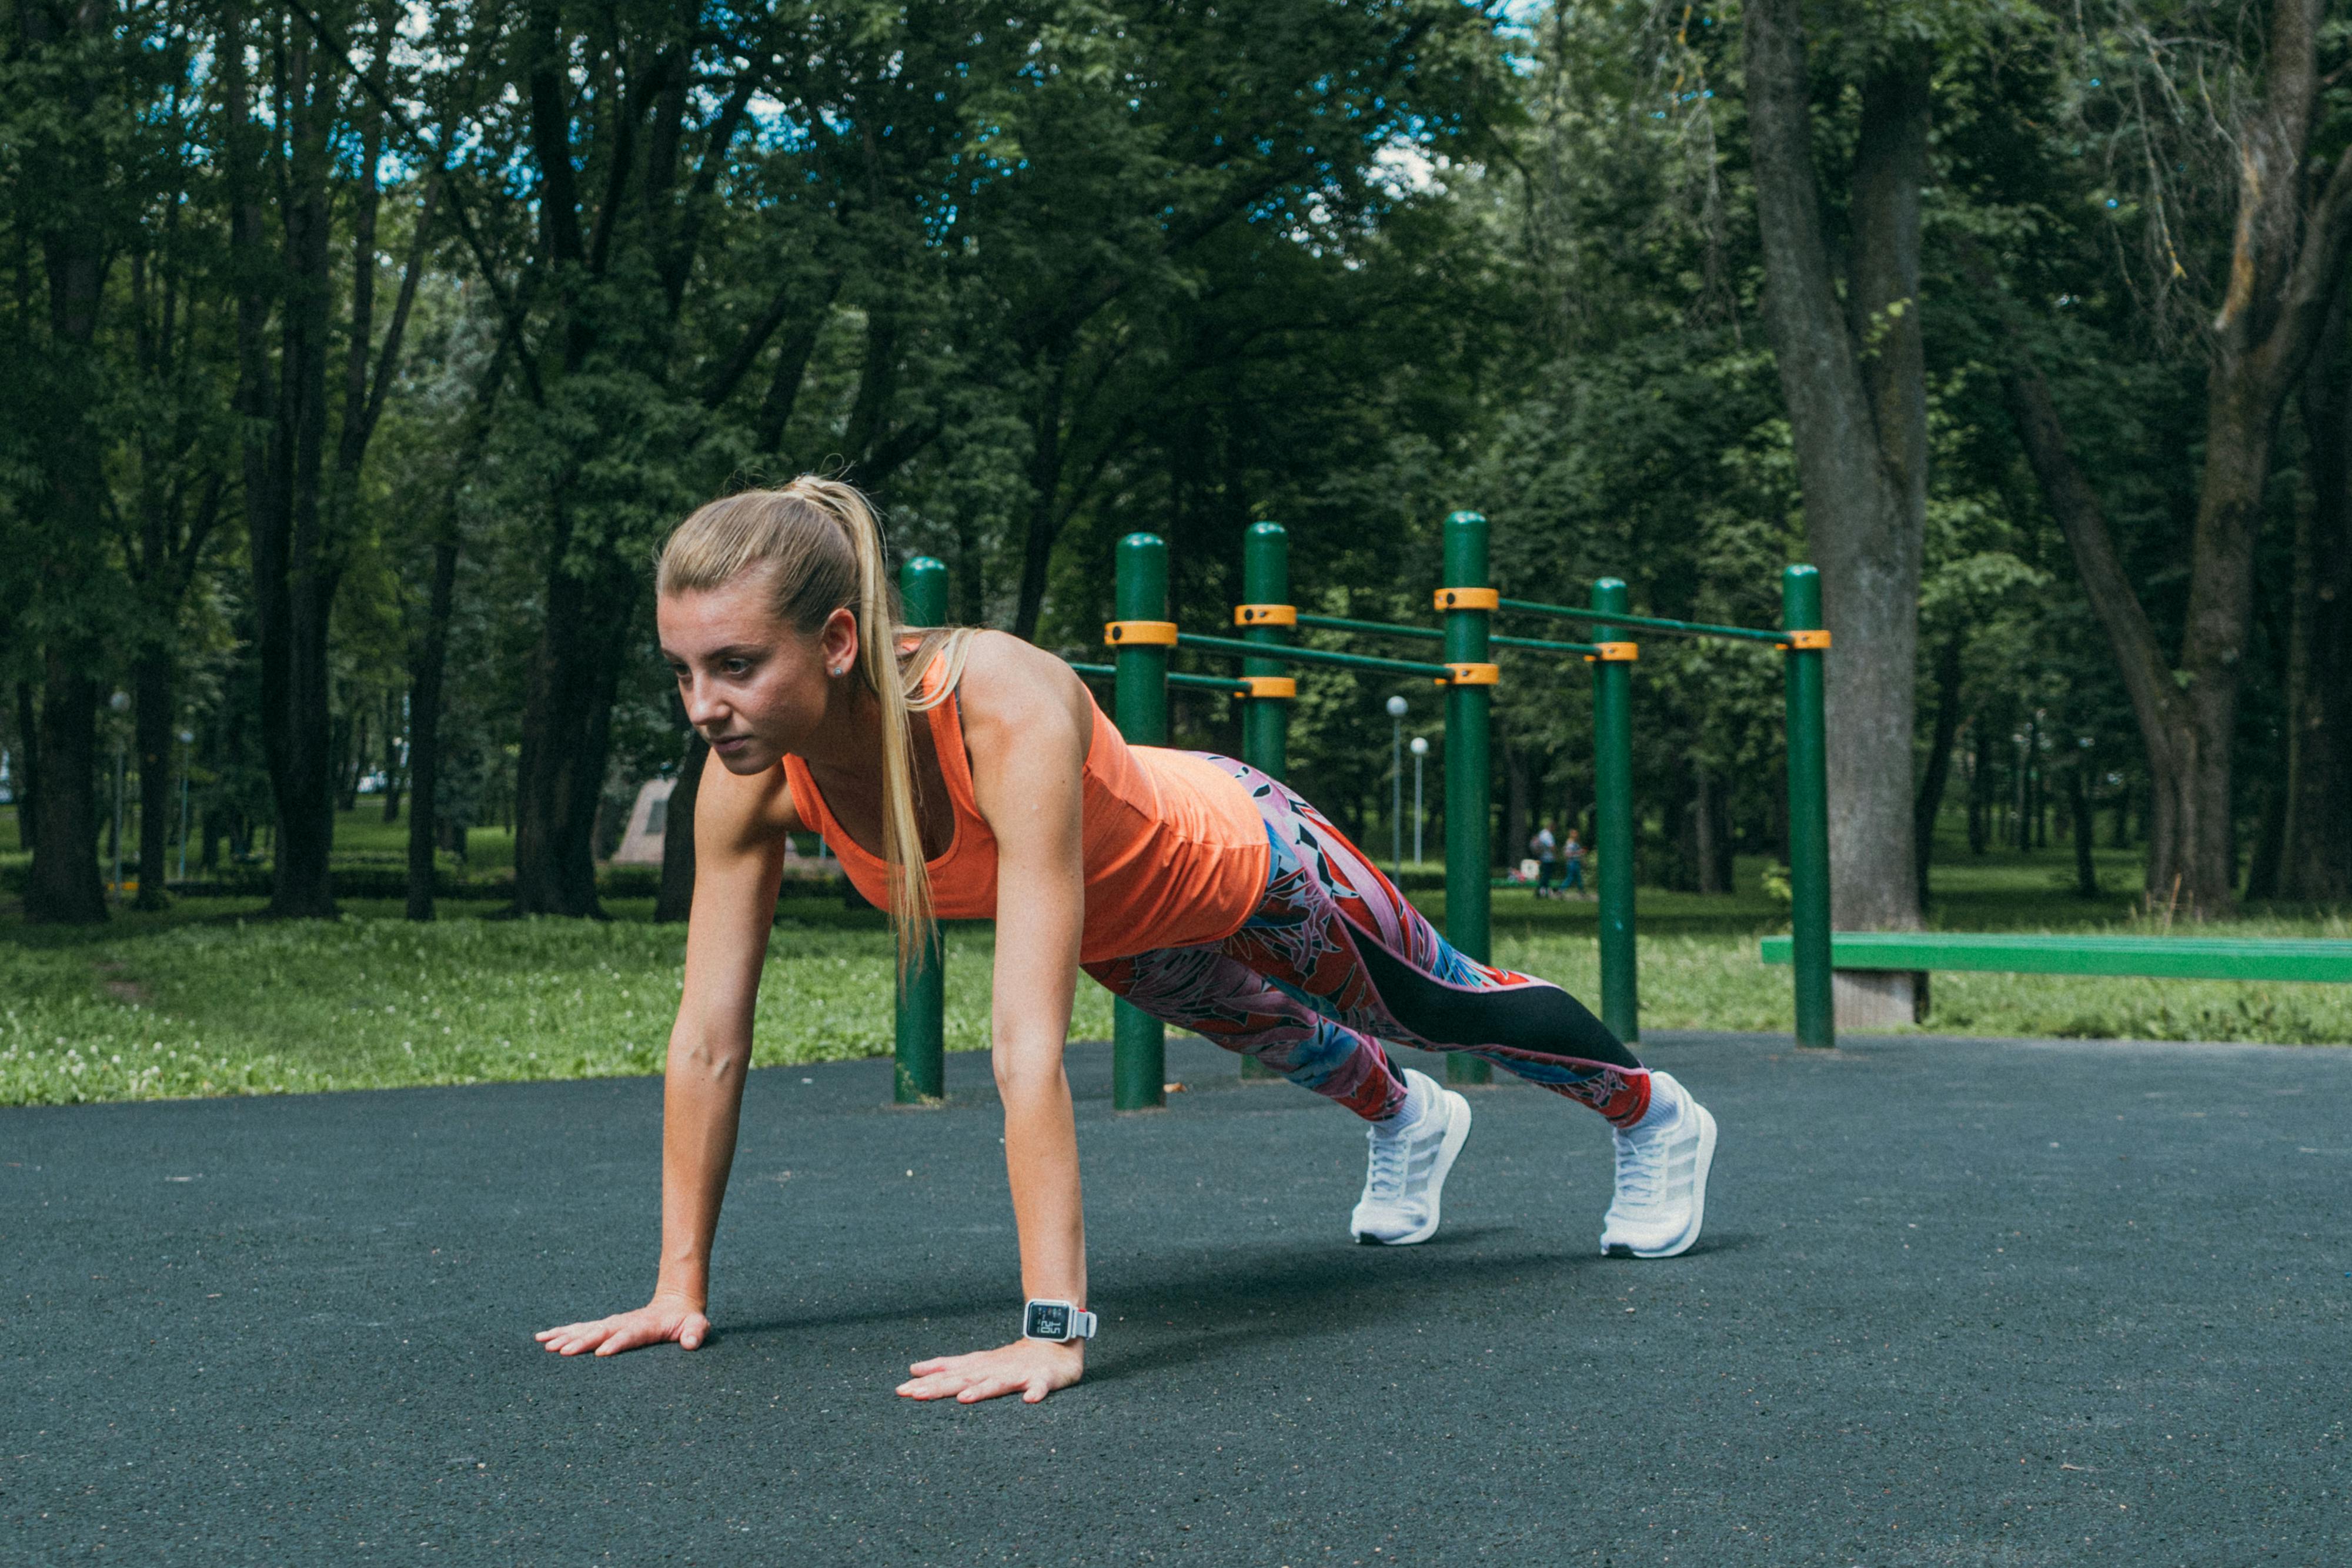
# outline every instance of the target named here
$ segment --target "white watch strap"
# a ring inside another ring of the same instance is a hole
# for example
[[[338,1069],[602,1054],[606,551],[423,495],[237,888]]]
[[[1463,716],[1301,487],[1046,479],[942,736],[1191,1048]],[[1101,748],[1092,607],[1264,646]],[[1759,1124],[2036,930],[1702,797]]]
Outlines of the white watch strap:
[[[1090,1340],[1096,1335],[1098,1320],[1097,1314],[1091,1312],[1074,1310],[1071,1316],[1070,1338],[1074,1340]]]

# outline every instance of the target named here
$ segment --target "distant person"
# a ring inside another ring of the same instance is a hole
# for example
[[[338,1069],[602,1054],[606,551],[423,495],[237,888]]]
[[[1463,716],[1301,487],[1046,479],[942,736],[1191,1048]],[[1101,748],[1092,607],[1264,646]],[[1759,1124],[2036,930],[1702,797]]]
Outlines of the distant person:
[[[1530,856],[1538,862],[1538,873],[1536,886],[1536,896],[1540,899],[1553,896],[1552,884],[1559,868],[1559,851],[1550,819],[1545,819],[1528,841],[1528,847]]]
[[[1587,852],[1580,841],[1578,830],[1570,829],[1561,853],[1564,868],[1564,878],[1560,896],[1571,898],[1590,896],[1584,886],[1583,869]]]
[[[1434,1234],[1442,1185],[1471,1127],[1470,1102],[1419,1071],[1397,1071],[1382,1041],[1474,1053],[1601,1114],[1615,1130],[1615,1193],[1600,1239],[1608,1255],[1670,1258],[1698,1237],[1715,1121],[1668,1073],[1647,1069],[1591,1014],[1556,985],[1475,961],[1454,948],[1327,818],[1280,783],[1230,758],[1127,744],[1067,664],[1008,633],[971,629],[900,630],[880,530],[862,497],[845,485],[804,476],[780,490],[740,493],[699,508],[671,535],[657,565],[657,630],[688,718],[712,747],[695,807],[696,877],[682,993],[666,1073],[658,1282],[646,1306],[539,1333],[550,1352],[605,1355],[658,1343],[704,1343],[711,1250],[736,1141],[760,982],[789,834],[813,827],[914,951],[934,921],[1019,913],[995,926],[992,1046],[1025,1306],[1005,1305],[1010,1343],[917,1362],[897,1392],[916,1399],[1042,1398],[1079,1380],[1097,1317],[1089,1308],[1077,1134],[1062,1059],[1080,971],[1150,1014],[1255,1058],[1368,1123],[1369,1172],[1349,1229],[1357,1241],[1410,1245]],[[1290,1153],[1269,1141],[1255,1157],[1268,1185]],[[1390,1309],[1400,1322],[1418,1308],[1400,1295]]]

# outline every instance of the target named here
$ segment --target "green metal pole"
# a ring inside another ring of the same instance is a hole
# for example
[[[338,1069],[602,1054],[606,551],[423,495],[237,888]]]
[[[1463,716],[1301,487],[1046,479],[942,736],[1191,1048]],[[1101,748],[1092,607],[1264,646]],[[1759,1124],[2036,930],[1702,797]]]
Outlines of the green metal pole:
[[[1639,1018],[1629,664],[1599,658],[1594,664],[1594,738],[1600,965],[1602,1022],[1629,1045],[1638,1040]],[[1621,579],[1602,578],[1594,583],[1591,598],[1594,611],[1623,612],[1629,609],[1628,588]],[[1602,623],[1594,629],[1595,642],[1617,641],[1620,628]]]
[[[1164,1106],[1165,1034],[1161,1022],[1121,999],[1114,1004],[1114,1108],[1118,1111],[1139,1111]],[[1137,745],[1164,746],[1168,740],[1167,646],[1122,643],[1116,650],[1116,718],[1125,740]],[[1169,572],[1167,547],[1158,536],[1140,532],[1127,535],[1116,548],[1115,612],[1120,621],[1159,621],[1167,616]]]
[[[1244,535],[1242,578],[1244,600],[1252,604],[1290,604],[1286,530],[1278,523],[1262,520],[1251,526]],[[1243,760],[1277,781],[1286,780],[1288,701],[1278,698],[1249,698],[1243,705]],[[1289,642],[1288,630],[1274,624],[1244,628],[1241,636],[1250,643],[1280,645]],[[1244,658],[1243,674],[1278,676],[1288,673],[1289,666],[1273,659]],[[1280,1076],[1254,1057],[1243,1056],[1239,1074],[1245,1081],[1275,1081]]]
[[[1244,537],[1243,591],[1245,601],[1255,604],[1288,604],[1290,592],[1286,531],[1278,522],[1262,521],[1252,525]],[[1287,703],[1278,698],[1252,698],[1244,703],[1243,716],[1244,760],[1277,781],[1286,780]],[[1278,625],[1246,627],[1241,633],[1245,642],[1278,645],[1288,642],[1288,632]],[[1244,658],[1241,672],[1247,676],[1281,676],[1289,667],[1276,660]]]
[[[899,967],[896,1003],[893,1099],[899,1105],[938,1104],[944,1097],[944,950],[942,931],[934,924],[929,940]],[[919,627],[942,624],[947,617],[948,569],[940,559],[918,556],[905,562],[900,574],[900,591],[907,623]]]
[[[1487,686],[1457,683],[1448,685],[1446,700],[1446,939],[1455,949],[1482,963],[1491,958],[1491,877],[1489,719],[1491,691]],[[1479,514],[1462,510],[1448,517],[1444,528],[1444,588],[1488,588],[1488,522]],[[1491,612],[1456,608],[1444,612],[1444,656],[1447,663],[1487,663]],[[1447,1056],[1447,1081],[1460,1085],[1491,1082],[1492,1066],[1484,1060],[1455,1051]]]
[[[1832,985],[1824,694],[1823,649],[1790,646],[1786,654],[1786,708],[1792,950],[1796,1040],[1799,1046],[1829,1049],[1835,1045]],[[1822,624],[1819,573],[1811,565],[1790,565],[1783,573],[1783,629],[1791,632],[1819,630]]]

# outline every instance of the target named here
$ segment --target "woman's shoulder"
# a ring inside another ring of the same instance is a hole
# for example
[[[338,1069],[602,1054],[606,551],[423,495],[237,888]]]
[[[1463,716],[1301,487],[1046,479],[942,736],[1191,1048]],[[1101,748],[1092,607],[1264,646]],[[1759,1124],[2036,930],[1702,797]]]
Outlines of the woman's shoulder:
[[[1063,659],[1008,632],[985,628],[973,633],[958,690],[965,695],[967,711],[975,701],[997,706],[1015,707],[1033,703],[1050,707],[1065,704],[1072,695],[1085,696],[1084,685]]]
[[[987,738],[1013,739],[1066,720],[1085,733],[1091,730],[1093,703],[1081,680],[1064,660],[1020,638],[995,630],[982,630],[972,637],[957,689],[961,717],[969,739],[984,744]]]

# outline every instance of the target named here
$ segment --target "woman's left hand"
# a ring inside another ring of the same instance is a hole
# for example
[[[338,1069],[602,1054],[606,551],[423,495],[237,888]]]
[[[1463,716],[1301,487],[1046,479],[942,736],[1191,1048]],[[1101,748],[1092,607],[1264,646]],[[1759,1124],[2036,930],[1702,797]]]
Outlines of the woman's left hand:
[[[954,1396],[960,1403],[971,1404],[1019,1391],[1026,1403],[1037,1403],[1055,1390],[1076,1384],[1084,1375],[1084,1342],[1060,1343],[1025,1338],[996,1349],[928,1360],[910,1365],[911,1378],[895,1390],[900,1396],[925,1401]]]

